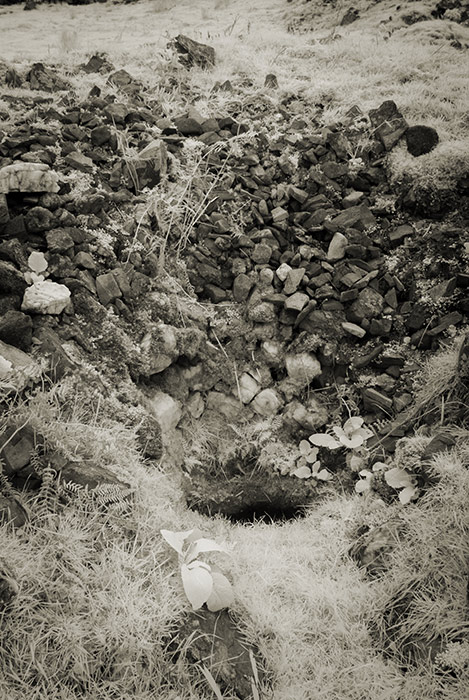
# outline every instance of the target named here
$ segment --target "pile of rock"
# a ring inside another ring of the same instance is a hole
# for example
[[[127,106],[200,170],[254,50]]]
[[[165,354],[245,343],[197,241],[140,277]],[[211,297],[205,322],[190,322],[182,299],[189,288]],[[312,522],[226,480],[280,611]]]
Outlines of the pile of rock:
[[[466,295],[469,279],[460,261],[464,250],[462,230],[414,220],[392,210],[384,156],[404,137],[410,150],[418,140],[420,153],[437,145],[433,131],[411,130],[391,100],[365,115],[354,107],[342,123],[323,128],[280,103],[257,127],[240,112],[209,117],[194,109],[170,119],[145,87],[100,55],[92,57],[82,70],[108,75],[109,95],[94,87],[86,100],[78,101],[70,94],[43,98],[44,92],[62,91],[66,83],[51,69],[37,63],[23,76],[4,73],[11,85],[27,80],[40,97],[6,97],[12,111],[33,106],[44,124],[37,127],[20,118],[1,134],[0,148],[0,341],[27,354],[36,338],[37,351],[51,355],[57,376],[73,367],[62,344],[73,341],[86,361],[109,357],[111,374],[153,382],[161,394],[153,413],[162,421],[162,406],[171,413],[167,421],[174,429],[183,414],[182,405],[196,420],[209,410],[234,420],[280,415],[293,432],[317,430],[328,421],[327,410],[307,390],[358,379],[365,368],[373,375],[361,384],[362,413],[390,416],[401,412],[412,399],[408,377],[415,367],[415,350],[437,348],[440,337],[464,322],[469,305]],[[187,139],[196,139],[206,154],[205,174],[225,173],[188,235],[189,244],[183,252],[189,278],[179,277],[186,296],[177,295],[161,270],[161,259],[132,243],[162,233],[145,205],[151,189],[174,177],[173,168]],[[47,261],[47,280],[27,282],[29,255],[42,251]],[[242,209],[242,228],[235,216]]]

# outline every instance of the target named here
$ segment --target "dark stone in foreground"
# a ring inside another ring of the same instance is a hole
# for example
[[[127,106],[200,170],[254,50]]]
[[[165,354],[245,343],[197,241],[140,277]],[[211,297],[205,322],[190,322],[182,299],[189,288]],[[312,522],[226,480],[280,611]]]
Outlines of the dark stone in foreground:
[[[224,689],[234,689],[237,697],[243,700],[252,697],[251,681],[253,674],[249,651],[235,623],[227,611],[213,612],[206,610],[193,611],[177,635],[182,638],[192,638],[188,650],[189,655],[195,663],[199,663],[208,669],[217,683]],[[261,669],[258,669],[259,677],[262,677]]]

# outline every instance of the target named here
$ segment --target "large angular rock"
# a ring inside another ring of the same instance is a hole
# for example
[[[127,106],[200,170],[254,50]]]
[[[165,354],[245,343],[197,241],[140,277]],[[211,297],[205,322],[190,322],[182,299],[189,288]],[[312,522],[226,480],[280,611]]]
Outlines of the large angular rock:
[[[4,472],[8,476],[12,475],[28,466],[35,451],[37,446],[44,441],[30,426],[24,426],[13,424],[6,428],[0,438],[0,458],[2,459]]]
[[[148,406],[159,425],[163,436],[163,441],[167,438],[168,434],[175,430],[182,417],[182,409],[181,404],[166,393],[162,392],[156,392],[148,402]]]
[[[26,282],[23,275],[15,266],[8,262],[0,260],[0,294],[5,295],[17,295],[22,296],[27,286]]]
[[[240,399],[243,404],[247,404],[251,402],[254,397],[258,394],[261,388],[258,382],[248,373],[244,372],[238,379],[237,387],[234,388],[233,393]]]
[[[27,79],[30,83],[31,89],[36,90],[52,91],[61,90],[67,90],[70,86],[67,82],[60,78],[54,70],[45,67],[42,63],[38,62],[38,63],[33,64],[27,75]]]
[[[375,134],[381,141],[384,147],[387,151],[391,150],[397,143],[407,130],[408,124],[401,113],[398,109],[394,101],[388,100],[381,104],[379,108],[369,111],[369,117]]]
[[[180,33],[170,44],[179,54],[180,61],[190,68],[193,65],[197,65],[202,68],[208,68],[214,66],[216,58],[215,50],[209,46],[198,42]]]
[[[63,312],[70,300],[71,296],[70,290],[64,285],[53,282],[49,280],[44,280],[33,285],[27,288],[24,294],[21,310],[27,312],[31,312],[44,315],[46,314],[57,315]]]
[[[32,341],[32,320],[29,315],[23,313],[15,310],[10,310],[0,317],[0,340],[10,345],[12,345],[26,352],[30,349]]]
[[[59,191],[58,176],[54,171],[51,171],[48,165],[41,163],[30,163],[18,162],[5,166],[0,169],[0,193],[7,194],[13,192],[51,192],[56,193]]]
[[[142,361],[142,375],[149,376],[160,373],[166,369],[179,357],[177,330],[172,326],[166,324],[160,323],[149,330],[145,335],[140,344]]]

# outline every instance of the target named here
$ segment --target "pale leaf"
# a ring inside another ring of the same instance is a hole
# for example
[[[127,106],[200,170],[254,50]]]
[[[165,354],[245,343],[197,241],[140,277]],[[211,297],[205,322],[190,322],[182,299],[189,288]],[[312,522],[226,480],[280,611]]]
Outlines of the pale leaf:
[[[355,491],[360,494],[370,490],[371,485],[369,479],[361,479],[360,481],[356,482],[355,487]]]
[[[39,252],[32,252],[28,258],[28,263],[29,267],[33,272],[37,273],[41,273],[45,271],[48,267],[48,263],[43,253]]]
[[[406,486],[399,494],[399,500],[403,505],[410,503],[412,499],[413,499],[416,493],[417,489],[413,486]]]
[[[301,455],[308,455],[311,449],[311,447],[310,443],[306,440],[301,440],[299,444],[299,450]]]
[[[318,452],[318,448],[313,448],[309,454],[305,457],[307,463],[310,464],[314,464],[317,460]]]
[[[365,464],[367,460],[363,457],[359,455],[353,454],[352,454],[349,461],[349,465],[352,470],[353,471],[357,472]]]
[[[191,565],[181,564],[181,575],[185,593],[194,610],[199,609],[208,599],[212,593],[213,585],[212,573],[207,569],[207,565],[203,565],[199,562],[192,562]]]
[[[384,476],[387,484],[393,488],[397,489],[413,485],[413,481],[411,476],[404,470],[396,467],[385,472]]]
[[[216,551],[227,552],[226,548],[220,545],[213,540],[205,538],[201,538],[192,543],[192,544],[186,555],[186,563],[196,558],[200,553],[205,552]]]
[[[354,434],[349,438],[347,436],[339,437],[340,441],[343,445],[349,449],[355,449],[359,447],[363,444],[363,439],[360,435]]]
[[[387,465],[383,462],[382,462],[379,461],[374,463],[372,468],[373,472],[377,472],[384,471],[387,467]]]
[[[318,472],[314,474],[315,478],[316,478],[323,481],[328,481],[332,478],[332,474],[325,469],[323,469]]]
[[[361,428],[355,431],[354,430],[354,435],[358,435],[362,437],[364,441],[368,440],[369,438],[373,436],[373,432],[367,428]]]
[[[290,472],[291,475],[301,479],[306,479],[311,477],[312,475],[311,469],[307,466],[302,466]]]
[[[234,593],[230,581],[221,572],[212,571],[213,588],[212,591],[206,602],[209,610],[213,612],[219,611],[221,609],[230,607],[234,600]]]
[[[340,447],[340,443],[336,441],[333,437],[325,433],[321,433],[319,434],[314,434],[309,437],[310,442],[319,447],[325,447],[331,449],[335,449]]]
[[[159,532],[166,541],[178,554],[182,555],[184,543],[187,538],[193,531],[193,530],[175,532],[163,529]]]
[[[364,422],[362,417],[355,416],[350,418],[344,423],[343,428],[346,433],[354,432],[361,428]]]

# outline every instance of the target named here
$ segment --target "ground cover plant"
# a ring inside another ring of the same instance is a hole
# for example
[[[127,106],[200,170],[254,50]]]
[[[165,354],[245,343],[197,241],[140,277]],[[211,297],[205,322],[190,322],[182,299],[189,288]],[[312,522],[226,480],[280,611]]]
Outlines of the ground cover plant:
[[[248,7],[244,0],[180,1],[143,0],[129,3],[55,4],[1,5],[0,92],[0,698],[68,700],[209,700],[461,700],[469,688],[468,401],[469,374],[467,240],[469,164],[465,51],[469,42],[465,4],[361,2],[351,9],[340,3],[264,0]]]

